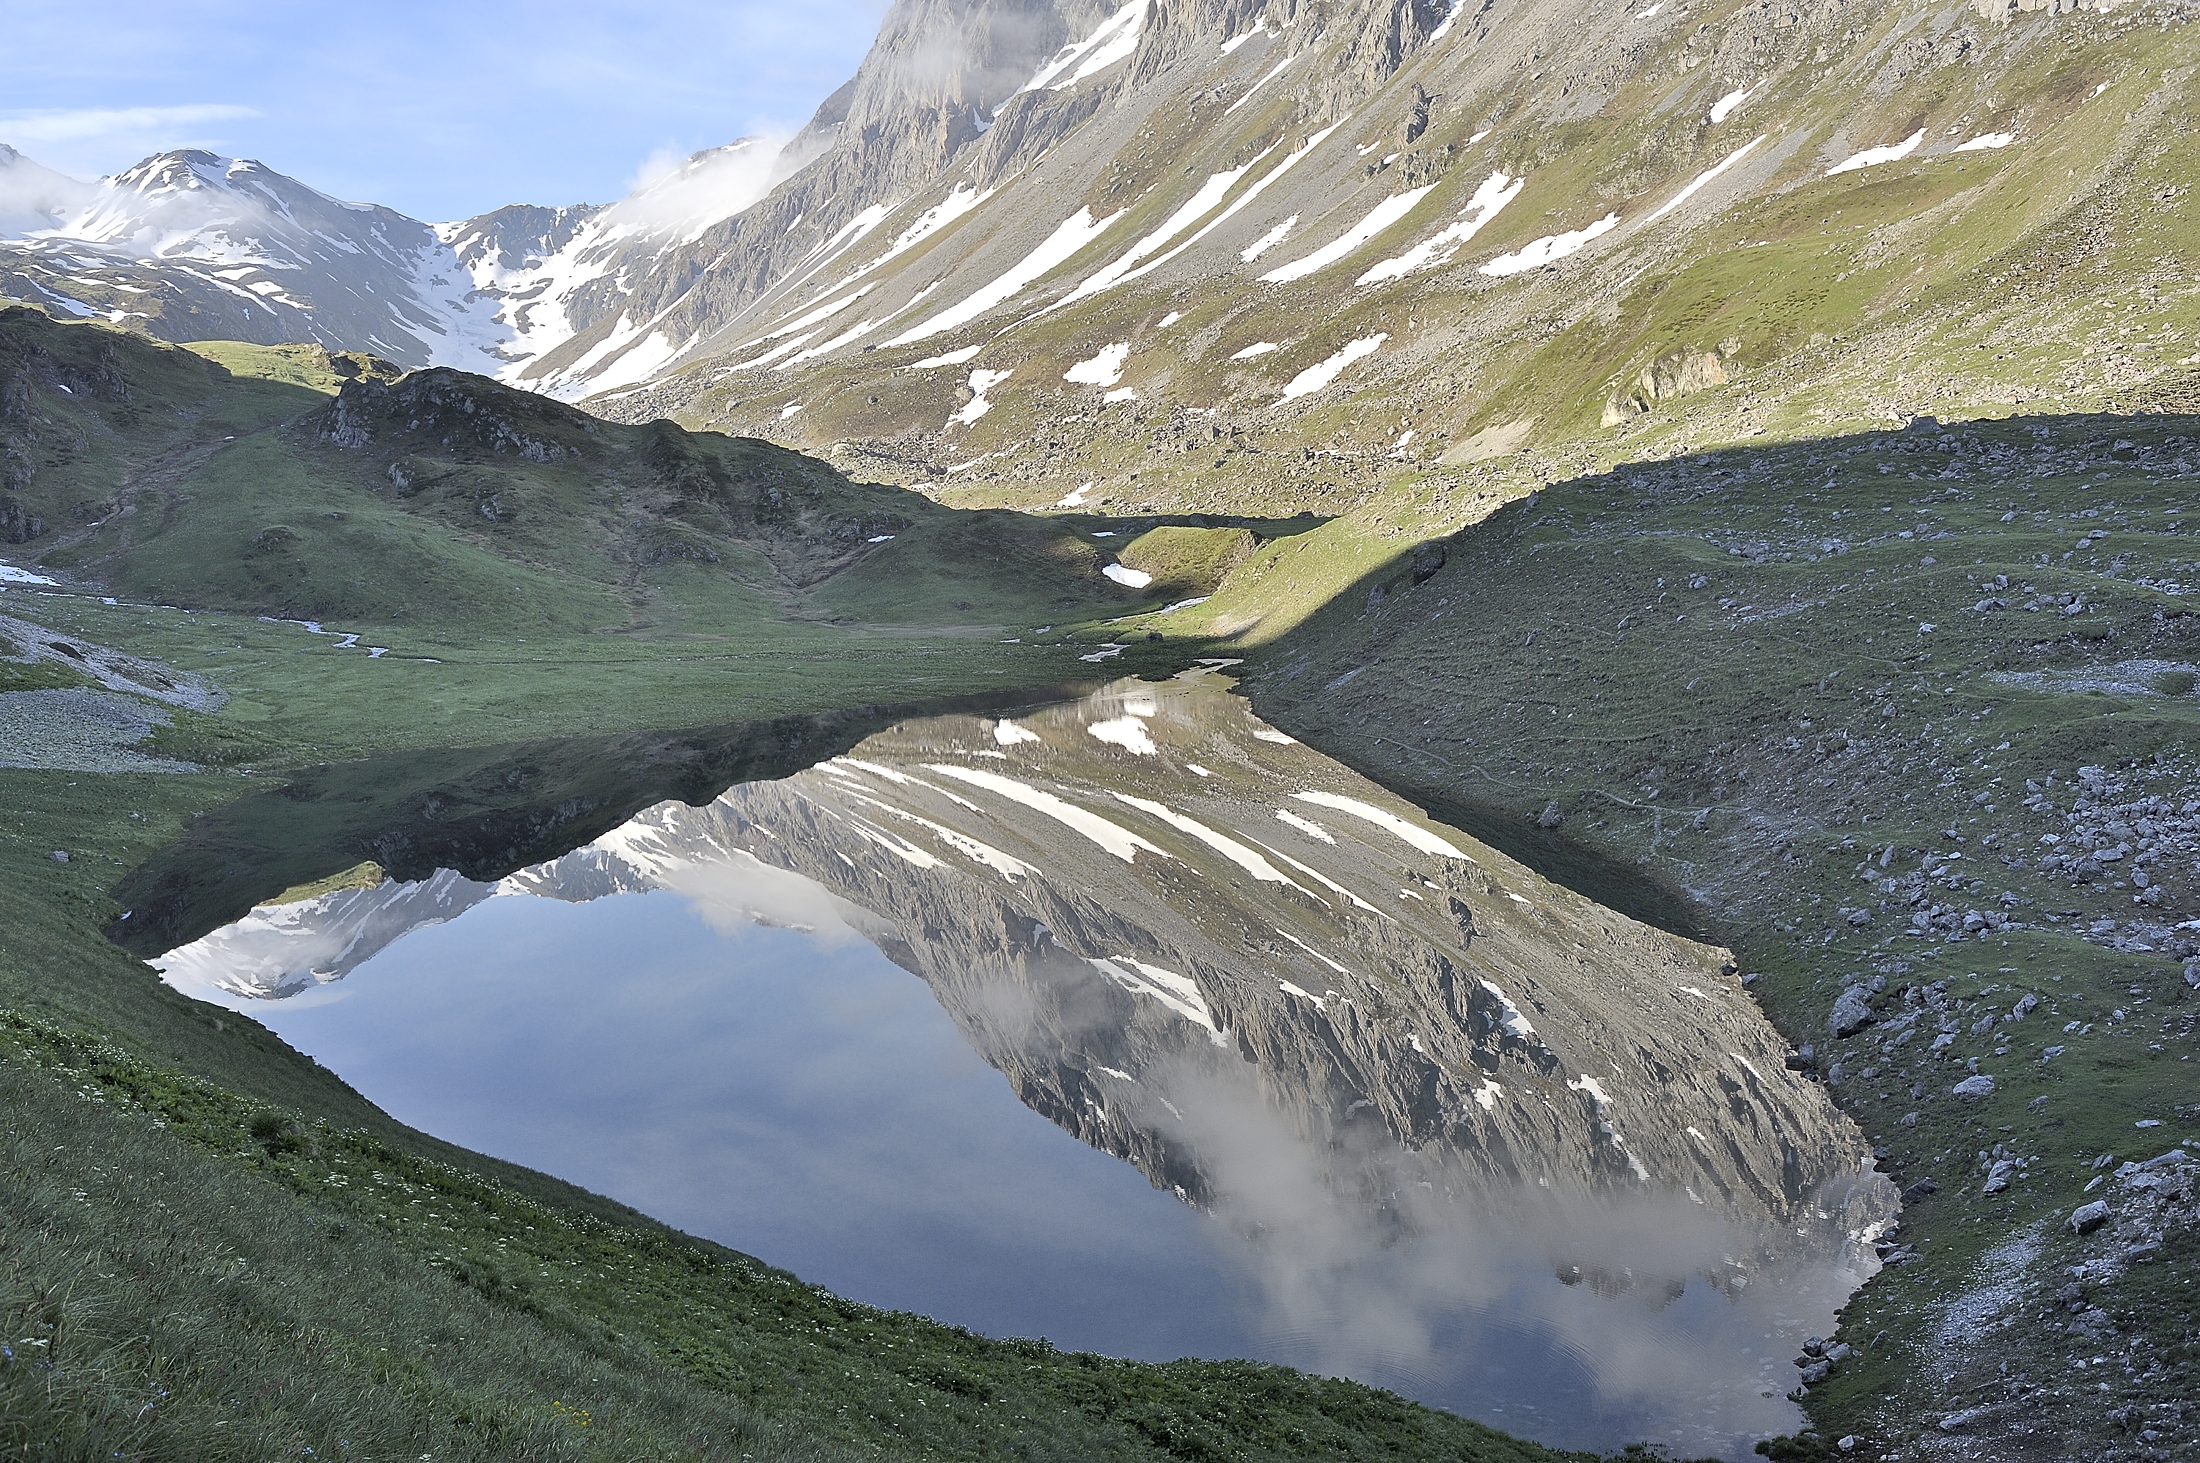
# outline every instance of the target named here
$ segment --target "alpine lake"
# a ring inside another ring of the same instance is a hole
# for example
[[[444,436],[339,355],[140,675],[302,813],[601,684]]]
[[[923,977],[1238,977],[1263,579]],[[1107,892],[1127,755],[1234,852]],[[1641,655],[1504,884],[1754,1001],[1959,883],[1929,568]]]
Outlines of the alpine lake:
[[[899,721],[787,777],[739,782],[701,806],[662,800],[591,840],[500,876],[369,877],[252,909],[153,961],[178,990],[250,1014],[402,1121],[457,1144],[561,1176],[852,1298],[974,1329],[1137,1359],[1245,1356],[1358,1379],[1552,1445],[1748,1458],[1757,1439],[1799,1427],[1794,1358],[1872,1271],[1898,1202],[1855,1127],[1795,1071],[1723,951],[1625,917],[1429,815],[1259,721],[1209,668],[1004,715],[946,715]]]

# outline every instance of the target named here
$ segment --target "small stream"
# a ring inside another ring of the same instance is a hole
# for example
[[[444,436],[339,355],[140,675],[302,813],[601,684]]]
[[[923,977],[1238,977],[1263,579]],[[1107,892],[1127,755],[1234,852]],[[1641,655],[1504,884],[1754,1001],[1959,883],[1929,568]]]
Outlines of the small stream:
[[[492,881],[449,872],[263,907],[155,961],[178,989],[248,1012],[411,1126],[589,1187],[853,1298],[981,1330],[1129,1357],[1248,1356],[1358,1378],[1550,1444],[1604,1449],[1635,1441],[1742,1459],[1758,1438],[1799,1426],[1792,1358],[1868,1275],[1895,1194],[1822,1090],[1783,1068],[1784,1046],[1713,950],[1593,903],[1264,725],[1210,673],[1158,685],[1131,681],[1008,720],[958,714],[905,722],[790,778],[737,785],[703,807],[663,802],[586,845]]]

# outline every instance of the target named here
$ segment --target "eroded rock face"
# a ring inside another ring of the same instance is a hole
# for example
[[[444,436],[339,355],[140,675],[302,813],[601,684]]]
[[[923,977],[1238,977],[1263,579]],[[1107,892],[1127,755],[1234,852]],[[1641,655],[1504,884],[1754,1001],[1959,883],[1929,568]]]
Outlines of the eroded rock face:
[[[1611,427],[1650,410],[1657,403],[1730,383],[1730,377],[1719,351],[1682,351],[1664,355],[1643,369],[1632,384],[1609,401],[1603,411],[1603,424]]]

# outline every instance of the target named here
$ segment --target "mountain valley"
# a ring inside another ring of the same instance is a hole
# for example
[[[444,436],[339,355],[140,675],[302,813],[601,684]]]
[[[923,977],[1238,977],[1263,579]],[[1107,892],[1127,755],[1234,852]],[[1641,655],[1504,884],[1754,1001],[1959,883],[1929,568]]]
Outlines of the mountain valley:
[[[2200,306],[2191,6],[1527,0],[897,0],[864,66],[791,141],[714,148],[611,205],[523,204],[432,226],[210,152],[169,152],[91,185],[1,152],[0,531],[0,1075],[18,1112],[0,1264],[7,1327],[80,1357],[63,1381],[0,1364],[0,1445],[216,1458],[226,1424],[271,1457],[367,1432],[373,1456],[1556,1457],[1372,1388],[1243,1363],[1129,1364],[981,1337],[844,1301],[595,1197],[406,1129],[249,1018],[178,994],[142,964],[266,910],[353,910],[359,955],[651,820],[813,880],[907,934],[880,935],[1038,1112],[1194,1201],[1210,1197],[1158,1109],[1110,1129],[1090,1073],[1212,1053],[1180,1018],[1049,1029],[1045,1061],[986,1022],[1045,962],[1013,953],[1029,885],[972,896],[752,832],[864,820],[990,837],[946,800],[845,763],[918,767],[920,717],[999,718],[1218,677],[1276,736],[1233,771],[1185,731],[1167,766],[1200,755],[1199,826],[1258,837],[1230,800],[1319,752],[1504,867],[1459,930],[1416,910],[1414,944],[1502,984],[1568,958],[1508,929],[1510,887],[1653,964],[1671,951],[1764,1029],[1720,1038],[1827,1116],[1816,1172],[1853,1146],[1900,1196],[1900,1218],[1861,1241],[1882,1267],[1788,1369],[1807,1425],[1762,1447],[1773,1458],[2177,1459],[2199,1440],[2200,1320],[2190,1305],[2200,1113],[2189,1075],[2200,980],[2200,570],[2188,545],[2200,459]],[[1088,965],[1109,941],[1194,982],[1318,1147],[1365,1119],[1434,1167],[1531,1150],[1529,1124],[1447,1158],[1430,1115],[1490,1113],[1462,1083],[1503,1013],[1392,992],[1428,1046],[1332,1027],[1337,991],[1250,985],[1234,961],[1415,964],[1376,917],[1282,936],[1219,894],[1212,929],[1147,909],[1128,861],[1090,856],[1054,890],[1043,927]],[[486,1359],[446,1378],[338,1335],[425,1285],[457,1290]],[[1585,1007],[1553,1046],[1692,1073],[1687,996],[1640,1017]],[[1632,1094],[1611,1111],[1669,1189],[1724,1098]],[[464,1235],[415,1231],[355,1184],[363,1168],[464,1209]],[[266,1366],[307,1332],[314,1385],[240,1402],[220,1378]],[[1121,706],[1042,714],[1049,742],[1149,768],[1134,746],[1086,744]],[[1688,1192],[1771,1193],[1773,1155],[1752,1149]],[[170,1230],[148,1217],[145,1164],[190,1177]],[[1595,1151],[1602,1098],[1534,1139]],[[166,1245],[193,1247],[165,1296],[128,1281]],[[1120,797],[1071,758],[1047,785],[1098,807]],[[58,1144],[102,1155],[95,1184],[38,1155]],[[284,1290],[347,1244],[344,1282]],[[1801,1207],[1781,1221],[1861,1233],[1865,1220]],[[170,1300],[185,1317],[141,1345],[136,1319]],[[162,1386],[189,1406],[117,1420]],[[519,1284],[586,1254],[585,1277]]]

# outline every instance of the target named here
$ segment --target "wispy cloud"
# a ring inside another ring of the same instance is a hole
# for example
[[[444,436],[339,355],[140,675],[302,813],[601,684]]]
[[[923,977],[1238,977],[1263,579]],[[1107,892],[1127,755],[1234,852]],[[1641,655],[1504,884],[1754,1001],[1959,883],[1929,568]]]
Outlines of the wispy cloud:
[[[162,107],[38,109],[0,114],[0,136],[21,143],[69,141],[170,132],[214,122],[252,118],[260,115],[255,108],[226,104],[201,104]]]

